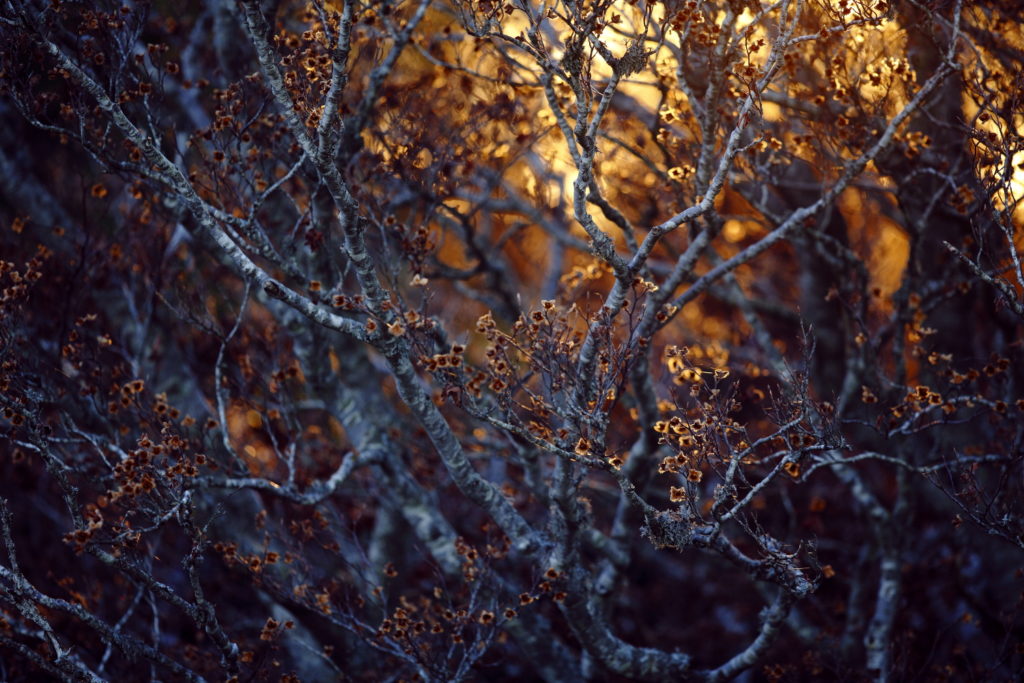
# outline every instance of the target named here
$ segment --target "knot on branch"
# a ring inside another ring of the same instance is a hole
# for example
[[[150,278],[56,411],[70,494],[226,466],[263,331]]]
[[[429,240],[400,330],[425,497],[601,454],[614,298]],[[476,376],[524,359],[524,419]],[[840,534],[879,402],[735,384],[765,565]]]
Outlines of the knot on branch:
[[[283,296],[283,292],[279,284],[273,280],[268,280],[263,285],[263,289],[268,296],[275,298],[280,298]]]
[[[596,143],[594,137],[586,134],[585,132],[575,132],[575,138],[585,154],[590,155],[596,152]],[[592,178],[588,178],[590,181]]]
[[[801,599],[816,589],[815,583],[807,578],[803,570],[797,563],[797,552],[787,553],[781,550],[781,545],[772,538],[774,547],[762,545],[767,554],[766,558],[754,562],[754,575],[764,580],[777,584],[793,596]]]

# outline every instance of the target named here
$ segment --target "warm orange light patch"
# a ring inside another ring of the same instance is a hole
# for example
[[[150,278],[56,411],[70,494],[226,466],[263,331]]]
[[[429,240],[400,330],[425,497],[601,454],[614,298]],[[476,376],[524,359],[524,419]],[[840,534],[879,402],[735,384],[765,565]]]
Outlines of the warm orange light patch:
[[[237,453],[242,456],[251,473],[255,475],[268,475],[276,465],[276,456],[272,448],[264,440],[264,436],[258,430],[262,428],[263,420],[261,414],[257,411],[248,407],[243,402],[235,402],[227,408],[227,426],[230,443]]]

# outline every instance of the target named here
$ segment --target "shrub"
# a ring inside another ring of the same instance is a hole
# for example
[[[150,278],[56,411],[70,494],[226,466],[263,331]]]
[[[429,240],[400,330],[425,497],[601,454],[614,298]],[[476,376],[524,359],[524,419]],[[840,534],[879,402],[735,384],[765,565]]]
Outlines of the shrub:
[[[622,680],[1015,679],[1021,672],[1022,438],[1022,191],[1024,180],[1022,32],[1011,3],[562,0],[548,3],[441,0],[129,3],[11,0],[0,7],[0,411],[0,648],[5,680]]]

